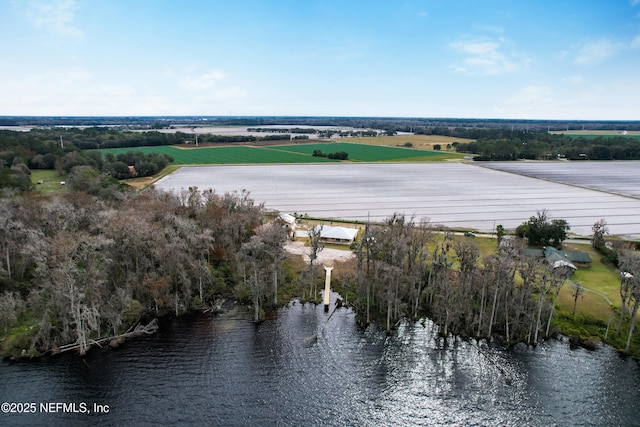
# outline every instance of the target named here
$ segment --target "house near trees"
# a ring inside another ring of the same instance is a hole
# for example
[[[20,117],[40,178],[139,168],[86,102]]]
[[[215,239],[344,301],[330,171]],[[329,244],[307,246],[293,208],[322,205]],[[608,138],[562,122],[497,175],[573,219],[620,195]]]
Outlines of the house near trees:
[[[568,267],[575,271],[578,268],[589,268],[592,261],[588,253],[577,251],[569,251],[559,250],[551,246],[547,246],[542,249],[527,249],[527,254],[540,257],[544,257],[545,260],[555,268]]]
[[[570,263],[574,269],[579,267],[586,268],[590,267],[591,263],[591,259],[588,253],[584,252],[576,251],[569,251],[559,250],[549,246],[544,248],[544,254],[545,258],[549,263],[553,263],[558,261],[562,261]]]
[[[359,229],[355,228],[349,228],[337,226],[330,226],[324,225],[315,227],[320,228],[320,232],[319,241],[326,243],[332,243],[349,245],[353,243],[358,233]],[[297,236],[304,237],[308,237],[308,231],[300,231]]]
[[[331,243],[345,244],[349,245],[352,244],[356,237],[359,230],[355,228],[348,228],[336,226],[323,226],[321,232],[320,236],[320,240],[324,242]]]

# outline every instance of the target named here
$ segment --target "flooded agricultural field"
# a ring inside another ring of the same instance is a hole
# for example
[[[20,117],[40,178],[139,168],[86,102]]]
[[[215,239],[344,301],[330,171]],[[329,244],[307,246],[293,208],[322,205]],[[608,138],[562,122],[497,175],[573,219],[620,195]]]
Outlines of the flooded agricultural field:
[[[540,210],[547,209],[550,218],[565,218],[571,226],[571,234],[586,236],[591,234],[591,226],[602,217],[606,220],[611,234],[640,239],[640,199],[621,195],[629,190],[626,184],[616,188],[616,183],[628,182],[613,178],[608,181],[608,189],[603,188],[599,191],[553,181],[553,176],[540,179],[519,174],[463,163],[369,163],[365,164],[342,163],[336,164],[220,166],[185,167],[157,182],[156,187],[163,190],[176,191],[196,186],[200,189],[212,188],[218,193],[247,189],[256,202],[264,202],[266,208],[289,213],[307,214],[312,217],[365,221],[368,217],[373,221],[380,221],[396,212],[455,228],[469,228],[490,233],[498,223],[512,230]],[[614,176],[618,163],[557,163],[579,168],[572,173],[576,176],[589,176],[597,165],[600,176]],[[630,162],[626,170],[629,179],[640,180],[640,162]]]

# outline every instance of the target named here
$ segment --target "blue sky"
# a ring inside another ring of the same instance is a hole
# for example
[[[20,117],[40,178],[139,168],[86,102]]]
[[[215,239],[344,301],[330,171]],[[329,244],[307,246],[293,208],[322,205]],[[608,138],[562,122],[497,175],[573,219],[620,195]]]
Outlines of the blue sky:
[[[640,120],[640,0],[537,0],[533,1],[465,0],[273,0],[193,1],[135,0],[0,0],[0,115],[225,115],[365,116],[617,120]]]

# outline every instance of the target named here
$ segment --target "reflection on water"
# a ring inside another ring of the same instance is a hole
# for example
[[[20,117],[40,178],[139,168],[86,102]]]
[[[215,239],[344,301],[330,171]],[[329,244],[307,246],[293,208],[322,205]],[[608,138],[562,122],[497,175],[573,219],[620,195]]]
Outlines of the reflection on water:
[[[436,338],[431,322],[403,322],[390,337],[373,326],[363,331],[357,327],[351,310],[339,308],[329,320],[322,307],[292,303],[280,311],[278,318],[255,326],[242,308],[218,317],[189,317],[162,322],[159,334],[130,342],[118,350],[93,350],[83,359],[71,354],[27,364],[0,364],[0,400],[18,402],[83,402],[109,405],[109,414],[0,414],[0,425],[192,425],[302,425],[470,425],[539,426],[590,425],[640,425],[640,410],[633,407],[640,398],[640,372],[636,363],[619,357],[612,349],[604,348],[591,352],[582,349],[570,350],[565,342],[552,342],[534,349],[523,346],[509,351],[481,344]],[[316,333],[317,343],[305,346],[305,340]]]

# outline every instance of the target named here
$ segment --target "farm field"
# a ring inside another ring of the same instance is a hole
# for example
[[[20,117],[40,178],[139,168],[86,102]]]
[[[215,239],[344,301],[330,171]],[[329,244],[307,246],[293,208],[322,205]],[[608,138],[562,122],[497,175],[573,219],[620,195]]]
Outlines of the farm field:
[[[611,234],[640,240],[640,200],[538,179],[464,163],[429,163],[338,163],[295,165],[273,165],[185,167],[155,183],[158,189],[179,191],[194,185],[201,189],[213,188],[218,193],[247,189],[256,202],[264,202],[266,207],[281,212],[307,214],[312,217],[362,221],[380,221],[396,212],[421,219],[428,218],[434,224],[442,224],[452,228],[468,228],[491,233],[499,223],[511,231],[539,210],[547,209],[550,218],[565,218],[571,227],[570,234],[584,236],[591,235],[591,225],[605,217]],[[582,163],[587,170],[590,164]]]
[[[239,146],[207,147],[199,148],[180,148],[173,146],[133,147],[98,150],[103,153],[119,154],[131,151],[140,151],[146,154],[156,152],[167,154],[174,158],[174,165],[232,164],[275,163],[312,163],[335,162],[334,160],[316,157],[299,153],[274,150],[267,147],[256,147],[243,145]]]
[[[269,148],[286,152],[310,155],[316,150],[321,150],[324,154],[343,151],[348,153],[350,161],[376,162],[385,161],[406,161],[410,160],[415,161],[437,161],[449,158],[461,158],[464,156],[457,154],[439,153],[434,151],[418,150],[417,149],[393,147],[381,145],[370,145],[358,143],[338,142],[323,144],[325,143],[312,144],[305,144],[270,146]]]
[[[479,162],[477,166],[483,166],[494,169],[526,176],[558,182],[632,197],[640,198],[640,161],[604,161],[574,162],[561,161],[539,162]]]
[[[264,146],[233,146],[190,148],[184,148],[173,146],[135,147],[98,150],[103,153],[111,153],[115,155],[131,151],[140,151],[146,154],[156,152],[167,154],[174,158],[173,165],[221,164],[315,163],[338,162],[334,160],[311,156],[314,150],[319,149],[325,153],[340,151],[349,152],[349,161],[439,161],[453,158],[460,159],[463,155],[452,153],[441,153],[430,151],[393,147],[346,143],[295,144]]]
[[[407,142],[410,142],[413,146],[413,148],[432,150],[435,144],[440,144],[444,153],[447,145],[455,142],[466,143],[474,141],[473,139],[459,138],[437,135],[426,135],[402,134],[390,136],[381,135],[377,137],[361,137],[356,139],[357,143],[373,145],[402,146]],[[453,148],[450,151],[455,152]]]

